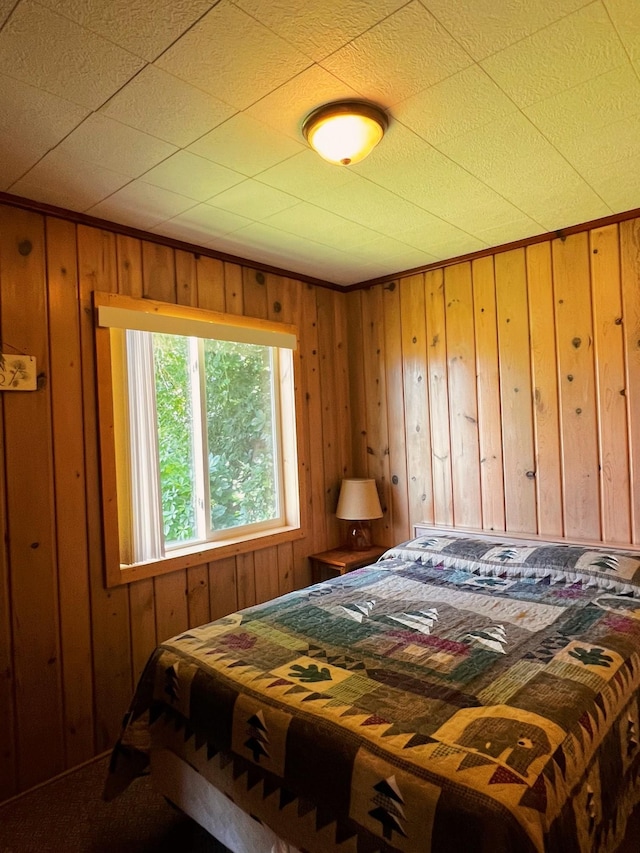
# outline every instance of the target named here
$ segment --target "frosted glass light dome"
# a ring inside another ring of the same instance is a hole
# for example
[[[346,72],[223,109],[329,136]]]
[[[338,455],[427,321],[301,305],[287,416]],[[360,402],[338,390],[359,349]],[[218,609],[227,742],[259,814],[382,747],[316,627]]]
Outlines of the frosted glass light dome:
[[[312,112],[305,120],[303,127],[303,133],[309,144],[319,155],[332,164],[341,165],[350,165],[361,161],[369,154],[382,138],[388,125],[388,120],[384,111],[375,105],[358,102],[342,102],[326,105]]]

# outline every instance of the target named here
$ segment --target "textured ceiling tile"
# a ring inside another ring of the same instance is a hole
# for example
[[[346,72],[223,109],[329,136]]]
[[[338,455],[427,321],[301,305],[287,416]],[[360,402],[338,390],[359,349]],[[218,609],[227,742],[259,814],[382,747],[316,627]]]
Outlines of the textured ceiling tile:
[[[450,235],[441,235],[427,236],[420,247],[436,258],[442,258],[453,257],[481,250],[487,247],[487,243],[479,238],[458,230]],[[408,239],[402,234],[402,239],[408,241],[417,240],[415,236],[416,232],[408,232]]]
[[[358,96],[356,91],[318,65],[314,65],[270,93],[246,110],[246,114],[305,144],[302,132],[302,126],[305,118],[312,110],[329,102]]]
[[[373,182],[437,216],[473,234],[480,220],[487,227],[500,224],[521,216],[521,212],[516,209],[496,192],[460,165],[403,127],[396,125],[390,134],[368,159],[354,168]]]
[[[491,188],[477,181],[475,186],[465,195],[455,194],[446,206],[441,206],[444,212],[439,215],[459,228],[471,234],[477,235],[479,228],[501,227],[516,219],[522,218],[522,212],[518,207]]]
[[[530,3],[519,0],[468,0],[464,2],[452,2],[448,0],[423,0],[424,4],[474,59],[480,60],[526,37],[584,6],[590,0],[536,0]]]
[[[134,224],[138,227],[148,228],[191,208],[194,204],[193,200],[157,187],[152,186],[139,181],[134,181],[116,192],[108,198],[89,209],[89,214],[127,224]]]
[[[434,217],[432,221],[425,225],[421,225],[415,228],[411,228],[399,234],[397,239],[403,243],[414,248],[431,253],[437,248],[443,245],[465,246],[480,242],[474,236],[444,221]]]
[[[89,114],[89,110],[37,88],[33,87],[14,79],[0,75],[0,133],[26,139],[47,149],[55,145],[78,125]]]
[[[367,0],[271,0],[267,3],[262,0],[235,0],[237,5],[318,62],[402,6],[406,0],[376,0],[375,4]]]
[[[470,65],[471,60],[446,31],[421,4],[415,0],[321,62],[322,66],[359,91],[361,95],[380,102],[384,106],[390,106]]]
[[[303,258],[314,242],[292,233],[286,233],[263,222],[249,222],[231,234],[227,234],[219,238],[215,236],[208,245],[215,247],[223,245],[229,246],[235,242],[240,248],[245,247],[255,252],[257,251],[273,253],[274,245],[278,245],[279,250],[285,252],[289,258],[296,257]],[[316,250],[329,251],[326,246],[315,244]],[[255,258],[255,254],[250,256]]]
[[[217,193],[221,192],[245,180],[245,176],[187,151],[179,151],[145,173],[141,178],[147,183],[173,191],[202,202],[206,201]]]
[[[482,228],[476,231],[477,238],[484,241],[489,246],[497,246],[532,237],[543,233],[547,230],[528,217],[525,217],[509,223],[489,228]]]
[[[299,203],[299,199],[254,180],[249,179],[208,199],[210,205],[259,221]]]
[[[16,6],[15,0],[0,0],[0,27],[4,24],[9,15]]]
[[[48,194],[48,202],[68,207],[73,210],[84,210],[100,201],[131,181],[129,177],[94,164],[80,161],[63,153],[59,150],[51,151],[29,170],[24,177],[11,187],[11,193],[32,197],[32,188],[39,187]],[[54,195],[61,201],[56,202],[50,201]],[[66,203],[62,205],[61,199],[66,199]]]
[[[96,109],[143,66],[143,61],[110,42],[30,0],[22,0],[0,33],[0,73],[46,91],[83,106]]]
[[[502,89],[520,106],[530,105],[608,71],[628,61],[626,53],[606,12],[600,3],[596,2],[483,61],[481,65]]]
[[[223,235],[237,230],[251,223],[249,219],[212,207],[207,204],[200,204],[191,208],[184,213],[173,217],[162,224],[162,228],[156,227],[154,231],[202,245],[207,245],[215,235]]]
[[[292,46],[245,13],[228,3],[222,2],[216,6],[197,24],[157,60],[156,64],[170,73],[240,109],[245,108],[310,65],[311,61]]]
[[[59,149],[66,154],[133,177],[137,177],[176,151],[176,147],[98,114],[93,114],[60,144]]]
[[[566,227],[606,216],[612,213],[611,209],[593,189],[579,176],[574,173],[567,173],[564,180],[556,180],[538,185],[532,182],[514,187],[511,194],[518,207],[541,225],[545,231],[554,231]]]
[[[625,47],[634,61],[640,61],[640,5],[637,0],[604,0],[604,4],[616,28]]]
[[[431,263],[434,258],[428,252],[428,246],[413,247],[402,241],[387,237],[380,236],[376,239],[355,247],[352,252],[359,260],[368,263],[377,263],[381,261],[392,261],[396,263],[396,269]]]
[[[5,191],[35,164],[46,151],[41,143],[32,144],[13,135],[6,135],[0,131],[0,150],[2,154],[0,158],[0,190]]]
[[[252,176],[304,150],[303,145],[244,114],[237,114],[190,146],[190,151],[248,176]]]
[[[545,175],[552,168],[566,168],[566,163],[550,143],[520,112],[491,123],[476,131],[440,144],[439,150],[500,193],[514,183],[526,183],[532,180],[542,184]]]
[[[369,229],[354,222],[305,202],[301,203],[271,216],[264,222],[268,225],[302,237],[311,236],[314,241],[328,244],[340,250],[344,250],[368,240],[374,239],[376,235]]]
[[[147,66],[102,108],[101,113],[132,127],[181,147],[185,147],[233,115],[236,111],[233,107],[153,66]]]
[[[617,121],[636,115],[640,110],[640,80],[630,65],[624,65],[578,86],[526,108],[524,112],[539,130],[554,144],[577,141]]]
[[[393,111],[394,118],[432,144],[466,133],[516,110],[516,106],[478,65],[473,65],[394,106]]]
[[[589,182],[592,187],[611,209],[615,213],[639,207],[640,191],[640,155],[632,158],[608,165],[597,174],[590,175]]]
[[[212,6],[211,0],[39,0],[41,5],[47,6],[101,36],[150,61],[170,45],[193,23]]]
[[[355,179],[357,175],[347,168],[338,168],[326,162],[309,148],[259,174],[259,180],[264,183],[296,196],[303,200],[310,201],[332,189],[349,183]]]
[[[405,230],[433,222],[434,217],[426,211],[386,189],[362,178],[356,178],[353,182],[328,191],[316,199],[315,204],[371,229],[392,237],[400,234]]]
[[[18,196],[56,207],[79,212],[84,212],[98,200],[92,193],[82,191],[78,194],[65,187],[56,188],[42,185],[38,183],[32,183],[24,179],[19,179],[8,191]]]
[[[560,149],[573,164],[576,170],[582,174],[588,179],[592,173],[601,171],[603,166],[615,163],[621,160],[628,160],[640,154],[640,114],[630,118],[621,120],[593,131],[589,134],[569,140],[559,145]]]

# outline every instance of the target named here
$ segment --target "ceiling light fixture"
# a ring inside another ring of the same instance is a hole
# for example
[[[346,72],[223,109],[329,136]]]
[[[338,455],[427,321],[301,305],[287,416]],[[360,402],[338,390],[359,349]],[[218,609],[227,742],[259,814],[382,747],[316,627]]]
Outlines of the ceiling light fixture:
[[[332,164],[341,165],[350,165],[361,161],[369,154],[382,138],[388,126],[387,114],[379,107],[373,104],[356,101],[345,101],[324,105],[308,115],[303,124],[303,133],[309,144],[319,155]]]

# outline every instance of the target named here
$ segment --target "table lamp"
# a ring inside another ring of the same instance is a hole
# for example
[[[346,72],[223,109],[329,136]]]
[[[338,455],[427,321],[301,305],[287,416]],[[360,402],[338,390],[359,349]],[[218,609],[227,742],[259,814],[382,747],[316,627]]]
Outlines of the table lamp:
[[[350,522],[349,526],[347,546],[352,550],[365,550],[372,547],[370,520],[383,517],[383,515],[374,479],[355,478],[342,480],[341,488],[336,513],[337,517]]]

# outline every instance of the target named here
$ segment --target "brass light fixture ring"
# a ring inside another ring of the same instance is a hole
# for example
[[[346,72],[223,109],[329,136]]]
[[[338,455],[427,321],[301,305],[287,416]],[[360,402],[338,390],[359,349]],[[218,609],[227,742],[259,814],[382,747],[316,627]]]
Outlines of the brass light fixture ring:
[[[305,118],[302,128],[303,135],[307,141],[310,130],[317,122],[327,118],[342,115],[355,114],[364,116],[371,119],[379,124],[385,133],[389,123],[387,113],[380,107],[369,102],[354,100],[347,101],[339,101],[323,105],[315,109]]]

